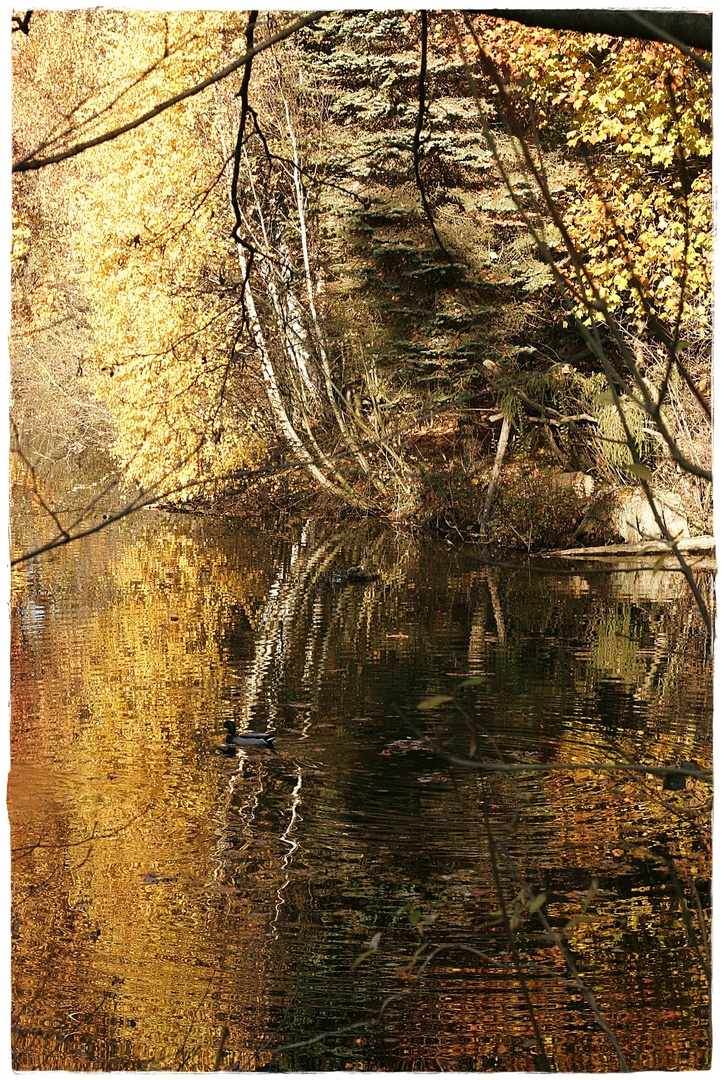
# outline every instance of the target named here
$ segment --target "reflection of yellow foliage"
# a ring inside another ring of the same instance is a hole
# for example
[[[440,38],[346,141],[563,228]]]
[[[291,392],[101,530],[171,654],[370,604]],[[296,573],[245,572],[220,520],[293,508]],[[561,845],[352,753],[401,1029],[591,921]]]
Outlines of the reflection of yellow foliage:
[[[15,871],[18,896],[25,896],[23,872],[31,885],[37,874],[55,882],[50,905],[55,925],[88,949],[87,934],[101,930],[93,950],[113,966],[123,956],[134,973],[154,963],[154,998],[159,1013],[142,1019],[149,1033],[134,1032],[134,1045],[153,1044],[158,1023],[179,1011],[172,1006],[182,969],[209,933],[209,903],[194,905],[195,887],[211,892],[218,848],[218,806],[227,800],[229,763],[215,752],[222,735],[220,719],[243,683],[235,679],[226,649],[226,634],[254,620],[265,600],[268,584],[266,573],[223,544],[210,546],[170,529],[162,537],[135,535],[110,558],[101,535],[85,554],[83,586],[75,595],[72,618],[55,619],[53,599],[39,596],[45,607],[45,627],[27,646],[43,650],[32,658],[33,670],[44,669],[38,685],[22,680],[23,656],[15,655],[14,707],[18,716],[38,711],[46,722],[33,733],[41,761],[62,760],[63,773],[16,769],[11,796],[15,847],[38,840],[38,801],[53,803],[52,822],[39,836],[51,849],[40,849]],[[30,899],[21,907],[24,945],[17,944],[32,987],[32,952],[43,937],[49,908]],[[70,850],[73,876],[58,877],[58,863]],[[144,990],[129,985],[122,993],[139,1002]],[[257,959],[239,960],[252,981]],[[75,553],[66,548],[58,558],[73,568]],[[52,576],[56,596],[61,596],[65,576]],[[211,970],[221,959],[210,950],[205,962]],[[236,911],[243,914],[249,901],[236,897]],[[16,745],[13,756],[26,762],[27,751]],[[212,941],[224,941],[224,927],[213,932]],[[184,830],[189,830],[194,842],[183,844]],[[69,910],[76,920],[66,928]]]
[[[598,624],[592,650],[591,662],[602,677],[620,680],[623,685],[633,685],[645,674],[646,666],[640,654],[640,648],[632,621],[630,608],[626,606],[604,616]]]
[[[235,566],[221,550],[204,551],[192,537],[176,535],[162,545],[150,538],[128,547],[114,569],[115,603],[100,615],[95,629],[101,639],[114,642],[111,665],[102,682],[92,673],[88,689],[92,710],[114,716],[111,723],[117,739],[132,716],[133,729],[123,735],[134,741],[141,732],[144,742],[169,746],[170,752],[188,743],[187,723],[199,733],[203,732],[206,717],[222,715],[221,703],[229,690],[222,673],[228,671],[223,642],[232,615],[237,621],[241,611],[251,626],[264,598],[266,580],[260,571]],[[179,714],[178,727],[160,731],[155,716]],[[99,750],[110,733],[102,723],[95,729],[88,729],[91,740],[97,731]],[[117,670],[116,659],[119,653],[125,657],[125,670]],[[92,698],[99,690],[103,698],[97,702]],[[188,708],[195,697],[195,707]]]

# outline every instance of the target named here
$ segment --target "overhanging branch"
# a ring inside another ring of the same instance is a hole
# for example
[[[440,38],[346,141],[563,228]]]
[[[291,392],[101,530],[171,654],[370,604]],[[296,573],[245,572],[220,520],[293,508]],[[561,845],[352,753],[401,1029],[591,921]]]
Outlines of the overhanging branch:
[[[617,10],[601,10],[597,8],[580,9],[498,9],[471,11],[471,15],[484,15],[518,22],[524,25],[557,30],[567,30],[591,34],[599,34],[671,43],[678,47],[682,45],[692,49],[712,51],[712,14],[704,12],[643,10],[639,11]],[[705,61],[708,71],[711,66]]]
[[[133,120],[110,131],[85,141],[56,154],[43,158],[37,158],[30,155],[13,165],[12,173],[35,171],[66,160],[94,147],[113,140],[153,119],[169,108],[200,93],[212,85],[224,79],[249,62],[252,57],[294,34],[298,30],[312,24],[331,12],[325,11],[316,11],[301,18],[257,45],[235,61],[200,82],[180,93],[160,103]]]

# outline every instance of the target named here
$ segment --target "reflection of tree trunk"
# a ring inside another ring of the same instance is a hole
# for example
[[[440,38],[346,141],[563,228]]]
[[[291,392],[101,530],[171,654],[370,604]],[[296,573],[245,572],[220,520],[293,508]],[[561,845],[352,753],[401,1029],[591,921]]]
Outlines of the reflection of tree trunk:
[[[501,471],[502,463],[507,446],[510,428],[510,421],[505,416],[503,420],[494,464],[487,491],[485,504],[480,524],[480,536],[484,537],[498,481]]]
[[[255,637],[254,660],[244,685],[244,720],[251,723],[251,712],[257,705],[268,709],[268,703],[263,701],[263,685],[271,676],[276,684],[281,677],[287,656],[315,655],[315,650],[309,640],[298,643],[299,635],[307,633],[307,621],[302,616],[304,608],[314,600],[316,582],[320,573],[329,569],[343,542],[343,538],[335,537],[310,551],[305,541],[304,535],[293,549],[290,562],[280,567],[276,579],[270,588],[267,602],[259,618]]]
[[[320,616],[323,591],[318,588],[320,579],[336,565],[340,551],[349,544],[350,531],[337,532],[329,539],[314,543],[313,531],[307,530],[292,550],[290,560],[281,565],[268,593],[268,599],[259,617],[255,634],[254,657],[243,687],[243,721],[254,728],[260,721],[253,713],[263,714],[264,722],[273,722],[273,702],[289,665],[303,658],[302,672],[295,674],[294,685],[317,691],[328,668],[328,657],[335,643],[343,637],[368,636],[379,602],[379,595],[373,590],[360,591],[352,587],[341,589],[334,599],[332,612],[324,609],[324,617]],[[375,554],[371,551],[367,553],[373,563]],[[266,696],[265,690],[268,686],[273,691]]]
[[[488,608],[486,603],[480,605],[475,612],[471,623],[468,646],[468,661],[471,671],[475,671],[475,665],[483,661],[485,654],[486,624]]]
[[[485,569],[485,573],[490,595],[493,611],[497,628],[498,642],[504,642],[506,638],[504,616],[500,602],[496,584],[489,569]]]

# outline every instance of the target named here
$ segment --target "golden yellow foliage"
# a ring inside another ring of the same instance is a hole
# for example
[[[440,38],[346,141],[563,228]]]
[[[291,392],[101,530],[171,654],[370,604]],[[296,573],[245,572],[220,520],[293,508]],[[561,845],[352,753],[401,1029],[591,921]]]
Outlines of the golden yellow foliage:
[[[637,316],[649,305],[660,320],[671,324],[678,318],[704,327],[710,320],[712,225],[711,168],[712,97],[710,76],[672,45],[526,27],[504,20],[479,17],[483,47],[501,75],[511,105],[523,127],[543,133],[565,124],[567,145],[585,152],[585,166],[558,201],[562,219],[589,275],[589,289],[577,312],[586,315],[596,292],[612,312]],[[578,283],[571,280],[572,292],[579,293]]]
[[[88,317],[97,344],[89,375],[97,393],[106,400],[117,424],[116,454],[136,481],[168,490],[243,468],[255,460],[261,445],[254,429],[255,414],[238,398],[234,346],[239,320],[237,305],[218,288],[218,261],[230,253],[227,195],[220,154],[208,132],[219,122],[212,92],[181,104],[118,139],[87,151],[82,158],[62,167],[52,195],[61,206],[67,223],[69,250],[81,288],[89,301]],[[85,26],[85,51],[81,57],[74,48],[78,28],[59,17],[43,36],[45,43],[55,31],[54,55],[70,57],[71,86],[77,76],[81,103],[65,102],[72,114],[76,138],[118,126],[160,101],[190,86],[228,61],[228,45],[244,47],[238,18],[219,12],[97,12]],[[51,74],[46,56],[44,78]],[[88,55],[96,61],[89,71]]]

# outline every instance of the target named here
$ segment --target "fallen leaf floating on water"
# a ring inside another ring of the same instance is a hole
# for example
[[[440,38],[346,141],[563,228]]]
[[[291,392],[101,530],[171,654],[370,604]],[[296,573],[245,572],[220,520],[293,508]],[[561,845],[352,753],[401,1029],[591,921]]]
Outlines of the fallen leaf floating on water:
[[[373,954],[377,949],[382,936],[381,932],[377,932],[373,936],[369,942],[368,942],[366,950],[357,957],[351,966],[352,971],[369,956]]]
[[[420,702],[417,706],[417,711],[425,711],[433,709],[442,704],[452,701],[452,697],[448,695],[435,695]]]
[[[416,739],[409,738],[407,739],[400,739],[388,744],[386,749],[381,752],[383,755],[388,756],[392,750],[397,750],[404,754],[412,750],[427,750],[428,747],[425,741]]]

